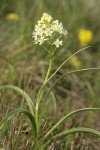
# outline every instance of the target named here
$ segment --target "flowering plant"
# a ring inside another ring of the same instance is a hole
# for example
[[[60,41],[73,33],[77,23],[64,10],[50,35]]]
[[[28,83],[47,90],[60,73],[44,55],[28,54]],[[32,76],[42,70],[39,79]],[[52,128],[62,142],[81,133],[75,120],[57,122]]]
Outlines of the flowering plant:
[[[56,134],[52,132],[60,125],[60,124],[70,117],[71,117],[77,113],[79,113],[85,111],[100,111],[100,108],[84,108],[76,110],[75,110],[64,116],[54,125],[45,133],[43,131],[43,136],[41,140],[41,133],[45,128],[45,123],[43,126],[41,131],[41,126],[43,118],[41,118],[42,114],[41,108],[44,108],[41,106],[40,108],[40,104],[42,105],[49,99],[47,99],[52,89],[58,81],[67,75],[74,73],[78,73],[84,71],[95,70],[100,69],[100,68],[92,68],[80,69],[72,71],[65,73],[56,79],[53,84],[49,87],[47,92],[45,96],[44,95],[44,91],[47,84],[61,68],[62,66],[77,54],[86,49],[87,48],[84,48],[79,50],[73,54],[62,63],[54,73],[50,76],[50,72],[52,67],[53,61],[54,50],[53,49],[47,50],[49,52],[50,56],[50,61],[48,69],[45,77],[44,82],[40,89],[38,93],[37,99],[35,105],[34,104],[33,100],[30,98],[28,94],[21,89],[15,86],[9,85],[0,86],[0,90],[7,89],[9,88],[16,91],[24,97],[26,101],[29,108],[29,110],[27,110],[23,108],[19,108],[12,111],[6,115],[3,119],[0,124],[0,129],[2,129],[4,128],[6,123],[11,116],[17,113],[23,113],[28,116],[31,122],[33,131],[34,143],[34,150],[42,150],[46,148],[48,144],[52,143],[52,142],[56,137],[56,139],[60,138],[64,136],[68,136],[70,134],[78,132],[87,132],[91,134],[93,134],[100,137],[100,132],[96,130],[89,128],[79,127],[75,128],[67,129],[66,130]],[[43,45],[46,41],[50,46],[57,48],[61,45],[62,45],[62,41],[61,39],[63,35],[66,37],[68,33],[67,34],[67,30],[64,29],[62,24],[61,22],[60,24],[58,20],[54,21],[53,22],[53,18],[49,15],[45,13],[44,13],[40,21],[39,20],[37,25],[36,25],[32,35],[35,44]],[[39,103],[43,100],[44,100],[43,103]],[[50,139],[47,138],[50,137]]]

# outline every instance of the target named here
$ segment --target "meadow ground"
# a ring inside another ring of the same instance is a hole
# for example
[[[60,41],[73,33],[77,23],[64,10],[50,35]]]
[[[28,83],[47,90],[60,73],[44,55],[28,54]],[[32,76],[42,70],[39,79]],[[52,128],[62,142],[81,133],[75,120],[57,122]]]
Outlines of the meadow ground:
[[[32,33],[35,25],[42,15],[45,12],[51,15],[55,20],[58,19],[68,31],[68,36],[64,40],[63,45],[57,49],[54,58],[54,62],[52,67],[51,74],[59,67],[62,62],[74,53],[80,49],[84,47],[91,46],[80,53],[73,57],[62,67],[48,84],[47,88],[44,93],[44,97],[48,89],[55,81],[59,77],[64,73],[78,69],[87,68],[100,68],[100,16],[99,18],[100,10],[100,1],[92,0],[54,0],[19,0],[21,1],[15,0],[16,1],[8,0],[1,0],[0,3],[0,73],[0,85],[13,85],[18,87],[24,90],[30,96],[34,103],[36,102],[37,94],[40,88],[43,83],[48,66],[49,62],[49,56],[43,47],[38,45],[34,45],[32,37]],[[41,139],[50,128],[61,118],[65,115],[74,110],[82,108],[100,107],[100,70],[92,70],[78,73],[74,73],[66,76],[56,84],[49,96],[42,111],[41,129],[42,129],[41,133],[39,138]],[[17,114],[9,119],[9,124],[7,121],[2,131],[0,126],[0,149],[9,150],[30,150],[34,149],[34,145],[35,141],[32,135],[31,127],[29,119],[25,115],[21,115]],[[56,138],[44,149],[51,150],[100,150],[100,138],[86,133],[75,133],[57,140]],[[52,134],[49,138],[50,138],[55,134],[67,129],[74,127],[90,127],[99,131],[100,131],[100,112],[81,112],[72,117],[61,124]],[[17,92],[10,89],[0,90],[0,122],[7,113],[17,108],[23,108],[23,107],[27,109],[27,105],[24,98],[17,93]],[[42,106],[42,101],[40,106]],[[38,148],[41,150],[43,148]]]

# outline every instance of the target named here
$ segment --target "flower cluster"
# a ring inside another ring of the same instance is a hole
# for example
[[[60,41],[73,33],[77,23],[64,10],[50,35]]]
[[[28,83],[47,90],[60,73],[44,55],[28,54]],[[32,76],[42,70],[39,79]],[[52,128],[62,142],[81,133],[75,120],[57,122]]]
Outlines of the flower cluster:
[[[68,32],[67,34],[67,30],[64,29],[62,23],[61,23],[57,20],[54,21],[52,17],[46,13],[44,13],[43,16],[42,15],[40,22],[39,20],[37,25],[35,25],[35,28],[32,34],[32,36],[34,39],[34,43],[37,44],[41,45],[45,42],[49,42],[48,43],[56,46],[57,49],[61,44],[62,46],[62,40],[60,40],[60,39],[62,35],[67,36]]]

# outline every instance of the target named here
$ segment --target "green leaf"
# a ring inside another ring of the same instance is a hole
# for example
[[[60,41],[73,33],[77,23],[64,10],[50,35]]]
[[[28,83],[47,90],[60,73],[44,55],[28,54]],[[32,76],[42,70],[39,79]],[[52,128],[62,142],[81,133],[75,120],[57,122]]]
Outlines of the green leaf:
[[[62,75],[52,84],[47,93],[44,99],[45,102],[46,100],[49,95],[49,94],[54,86],[56,85],[58,81],[67,75],[69,75],[73,73],[78,73],[86,71],[99,70],[100,70],[100,68],[87,68],[83,69],[80,69],[68,72]]]
[[[18,113],[23,113],[28,116],[31,122],[33,131],[36,135],[36,125],[34,116],[28,111],[25,109],[19,108],[17,109],[16,109],[8,113],[3,119],[0,123],[0,129],[2,129],[6,126],[5,125],[10,117]]]
[[[7,119],[3,125],[3,127],[1,131],[0,139],[4,139],[8,132],[8,127],[9,127]]]
[[[53,110],[54,114],[55,113],[57,108],[56,99],[53,93],[54,92],[50,92],[50,96],[47,101],[45,100],[43,100],[41,107],[41,116],[43,119],[46,115],[45,114],[47,110],[48,112],[48,107],[47,106],[49,106],[49,108]]]
[[[20,95],[24,97],[28,105],[30,111],[34,116],[34,110],[35,108],[33,103],[31,99],[26,92],[25,92],[21,89],[15,86],[9,85],[2,85],[4,86],[0,86],[0,90],[7,89],[11,89],[18,92]]]
[[[67,135],[79,132],[87,133],[100,137],[100,132],[96,130],[90,128],[80,127],[76,127],[78,128],[74,128],[68,129],[60,133],[55,135],[53,138],[60,138],[64,136],[68,136]]]
[[[76,128],[66,129],[66,130],[62,132],[57,134],[50,138],[51,139],[44,143],[45,148],[53,139],[61,138],[65,136],[67,136],[71,134],[73,134],[79,132],[91,134],[95,136],[100,137],[100,132],[96,130],[89,128],[82,127],[78,127]]]
[[[48,140],[46,140],[48,141],[44,143],[44,148],[53,140],[59,138],[63,138],[61,137],[67,136],[71,134],[73,134],[79,132],[91,134],[95,136],[100,137],[100,132],[96,130],[89,128],[82,127],[78,127],[76,128],[66,129],[66,130],[55,135]]]
[[[79,109],[71,112],[63,117],[58,121],[59,122],[55,124],[47,133],[44,137],[44,139],[48,137],[61,123],[67,119],[72,117],[74,115],[81,112],[88,111],[100,111],[100,108],[82,108],[84,109]]]

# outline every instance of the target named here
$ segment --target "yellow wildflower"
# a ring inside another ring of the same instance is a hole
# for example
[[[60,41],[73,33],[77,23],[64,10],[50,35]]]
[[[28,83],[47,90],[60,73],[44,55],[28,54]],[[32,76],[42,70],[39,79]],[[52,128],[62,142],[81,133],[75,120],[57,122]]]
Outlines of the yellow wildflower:
[[[81,65],[81,63],[77,56],[73,56],[70,60],[70,64],[71,64],[77,68],[79,68]]]
[[[93,34],[91,30],[83,29],[82,28],[79,32],[78,38],[79,36],[80,45],[83,46],[83,47],[88,45],[91,41],[93,37]]]
[[[6,19],[9,20],[15,20],[15,21],[19,20],[19,15],[15,13],[10,13],[6,15]]]

